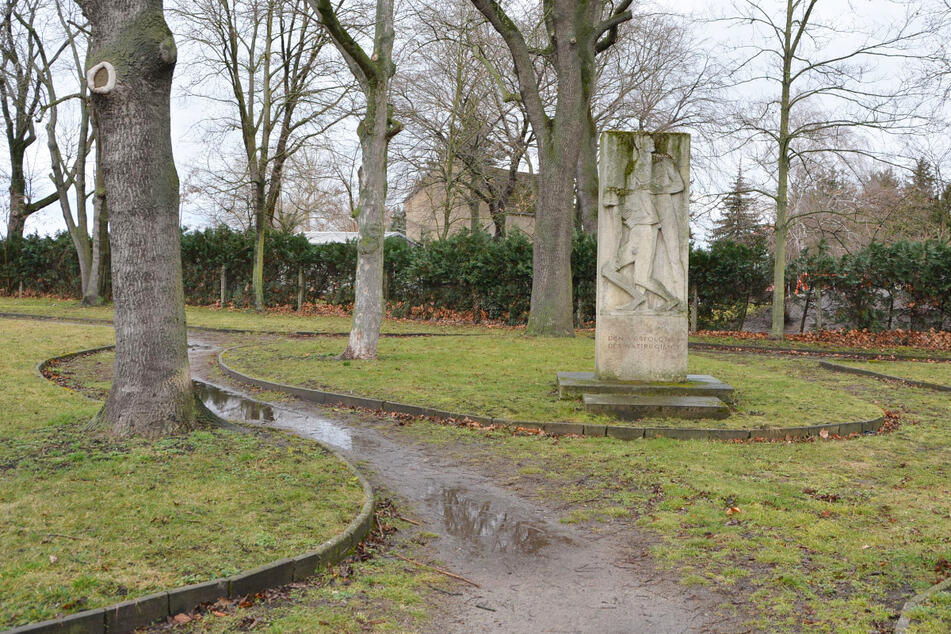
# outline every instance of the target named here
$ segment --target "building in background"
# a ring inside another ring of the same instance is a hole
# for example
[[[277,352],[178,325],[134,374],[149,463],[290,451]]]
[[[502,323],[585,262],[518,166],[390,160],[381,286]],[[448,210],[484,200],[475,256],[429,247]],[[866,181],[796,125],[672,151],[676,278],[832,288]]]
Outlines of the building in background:
[[[500,199],[510,176],[508,170],[492,169],[491,181],[482,191],[496,194],[486,196],[495,202],[491,206],[482,198],[475,195],[467,185],[457,182],[448,188],[445,181],[429,175],[421,179],[403,202],[406,235],[410,240],[421,241],[442,238],[465,229],[471,230],[479,229],[494,235],[503,234],[517,229],[532,239],[534,235],[535,215],[534,175],[524,172],[516,173],[512,189],[503,205]],[[492,207],[503,208],[493,219]]]

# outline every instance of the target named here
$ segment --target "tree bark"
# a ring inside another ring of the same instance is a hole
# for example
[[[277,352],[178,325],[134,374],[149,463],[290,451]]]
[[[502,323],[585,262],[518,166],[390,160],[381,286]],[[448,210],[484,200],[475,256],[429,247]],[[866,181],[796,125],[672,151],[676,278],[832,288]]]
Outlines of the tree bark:
[[[383,280],[384,210],[387,187],[387,156],[389,141],[389,91],[387,82],[386,91],[376,90],[375,94],[369,95],[367,116],[361,124],[360,138],[362,153],[362,164],[359,175],[360,187],[357,218],[359,237],[357,252],[358,258],[355,281],[355,299],[353,321],[347,347],[340,359],[376,359],[379,334],[383,316]]]
[[[355,278],[355,299],[353,319],[348,344],[339,359],[375,359],[384,307],[383,276],[385,202],[387,193],[387,157],[390,140],[403,129],[392,117],[390,98],[391,81],[394,74],[393,49],[395,37],[393,0],[377,0],[374,38],[372,56],[367,54],[340,23],[330,0],[309,0],[358,83],[366,98],[366,113],[358,127],[363,162],[359,172],[359,202],[355,213],[359,232],[357,268]]]
[[[110,205],[113,286],[115,303],[116,354],[114,381],[100,417],[112,435],[157,437],[195,428],[196,406],[188,364],[179,234],[179,183],[173,160],[170,131],[170,91],[177,53],[174,39],[164,19],[162,0],[78,0],[91,25],[92,38],[87,63],[90,67],[106,61],[115,67],[116,82],[110,93],[93,95],[92,102],[99,124],[103,179]]]
[[[583,138],[582,137],[577,173],[577,193],[580,210],[580,224],[583,231],[592,235],[597,232],[599,189],[598,160],[597,156],[598,148],[597,128],[589,110],[589,115],[582,120]]]

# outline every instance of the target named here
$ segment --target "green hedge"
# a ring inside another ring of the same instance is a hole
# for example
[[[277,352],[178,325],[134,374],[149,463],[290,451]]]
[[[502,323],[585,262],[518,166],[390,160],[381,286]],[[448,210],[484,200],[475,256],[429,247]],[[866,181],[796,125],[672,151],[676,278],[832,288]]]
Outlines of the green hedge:
[[[951,325],[951,245],[934,241],[924,242],[901,241],[890,245],[875,243],[855,253],[836,258],[830,256],[824,245],[805,251],[790,267],[790,287],[797,287],[801,295],[820,291],[834,302],[836,320],[850,328],[874,330],[888,330],[900,327],[914,330],[943,329]]]
[[[399,238],[385,240],[385,295],[395,315],[432,315],[441,310],[473,311],[475,316],[521,324],[527,317],[531,296],[532,244],[518,231],[498,240],[485,233],[462,233],[414,247]],[[838,307],[836,320],[850,328],[884,329],[901,326],[915,329],[942,328],[951,322],[951,246],[934,242],[902,242],[891,245],[873,244],[859,252],[836,259],[823,248],[805,252],[789,266],[789,290],[820,289]],[[706,248],[691,247],[690,272],[691,291],[699,299],[698,321],[701,328],[738,328],[749,305],[768,302],[772,259],[764,244],[744,245],[721,240]],[[343,306],[353,303],[356,243],[312,245],[301,235],[273,232],[266,236],[265,296],[269,306],[296,304],[299,272],[303,271],[306,302],[322,301]],[[252,235],[222,227],[182,233],[183,270],[186,299],[190,304],[212,304],[220,299],[221,266],[226,266],[227,301],[239,306],[251,306]],[[0,290],[15,294],[22,280],[26,293],[79,297],[79,274],[75,254],[67,233],[49,237],[30,236],[14,241],[0,241]],[[594,320],[597,245],[594,237],[578,232],[573,239],[572,264],[576,319],[579,324]]]

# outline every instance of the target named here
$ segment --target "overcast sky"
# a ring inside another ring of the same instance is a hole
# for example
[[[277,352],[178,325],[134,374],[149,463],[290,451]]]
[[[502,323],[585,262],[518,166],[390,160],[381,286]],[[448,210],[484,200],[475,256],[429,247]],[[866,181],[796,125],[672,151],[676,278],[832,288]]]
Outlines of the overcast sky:
[[[207,100],[186,96],[184,88],[189,78],[187,70],[182,62],[188,60],[191,44],[179,37],[180,61],[172,102],[172,131],[175,156],[181,180],[185,182],[193,165],[206,163],[210,152],[214,159],[223,150],[220,146],[209,144],[204,135],[202,123],[216,107]],[[846,29],[859,18],[870,18],[881,23],[900,18],[906,8],[904,3],[893,0],[819,0],[818,16]],[[728,43],[728,49],[737,54],[739,45],[749,36],[748,28],[725,21],[711,20],[697,24],[696,31],[699,38],[712,42]],[[674,4],[677,11],[695,18],[707,19],[727,16],[732,13],[733,0],[679,0]],[[65,229],[59,208],[53,205],[31,217],[27,223],[27,232],[51,233]],[[46,147],[42,139],[33,146],[31,161],[36,177],[35,188],[38,193],[44,193],[49,187],[42,175],[46,167]],[[737,156],[725,158],[721,165],[723,173],[707,179],[704,182],[728,182],[734,172]],[[183,224],[193,227],[207,224],[208,220],[186,204],[183,208]],[[352,126],[348,126],[335,133],[342,144],[353,144]],[[780,12],[777,8],[785,5],[785,0],[762,0],[761,6],[772,9],[774,16]],[[671,2],[656,3],[658,11],[671,11]],[[764,88],[748,87],[744,89],[755,92]],[[827,46],[836,46],[836,42],[831,40]]]

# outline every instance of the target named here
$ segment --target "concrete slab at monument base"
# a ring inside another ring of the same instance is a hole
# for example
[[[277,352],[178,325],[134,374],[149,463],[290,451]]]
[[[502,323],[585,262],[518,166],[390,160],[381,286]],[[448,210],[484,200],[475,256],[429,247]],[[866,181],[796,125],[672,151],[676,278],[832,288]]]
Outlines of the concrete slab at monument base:
[[[577,398],[585,394],[663,395],[670,396],[715,396],[726,403],[734,403],[734,387],[708,375],[687,375],[685,382],[673,383],[604,380],[599,378],[592,372],[560,372],[557,374],[560,399]]]
[[[709,396],[630,395],[619,394],[584,394],[583,399],[586,410],[593,413],[611,415],[624,420],[635,420],[648,417],[690,419],[723,419],[728,417],[730,412],[728,406],[717,397]]]
[[[678,383],[626,381],[615,381],[598,378],[593,372],[558,372],[559,395],[563,399],[582,397],[586,411],[610,415],[626,420],[634,420],[647,417],[658,417],[692,419],[711,418],[721,419],[729,416],[728,403],[734,403],[734,387],[708,375],[687,375],[686,380]]]

